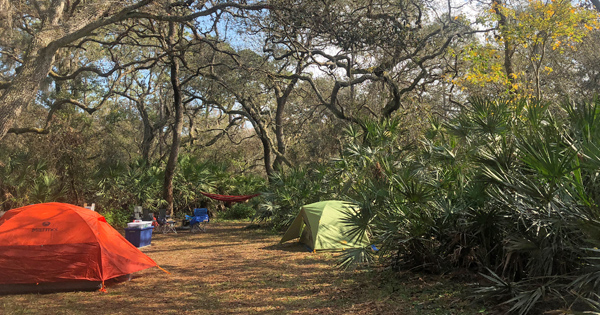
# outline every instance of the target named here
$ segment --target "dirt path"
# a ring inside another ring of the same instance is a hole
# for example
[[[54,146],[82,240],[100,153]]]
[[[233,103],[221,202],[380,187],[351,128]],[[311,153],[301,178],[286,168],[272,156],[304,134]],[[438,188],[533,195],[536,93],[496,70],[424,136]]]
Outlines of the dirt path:
[[[467,303],[456,297],[456,288],[449,288],[444,284],[414,276],[407,278],[405,283],[386,283],[373,279],[373,274],[365,271],[345,272],[334,269],[335,259],[331,253],[310,253],[304,247],[294,243],[278,245],[279,236],[259,231],[243,230],[244,223],[211,223],[206,233],[194,234],[184,231],[177,234],[153,234],[152,245],[141,249],[171,274],[166,274],[155,268],[136,273],[132,281],[108,287],[108,292],[77,292],[40,295],[21,295],[0,297],[0,314],[7,314],[366,314],[474,314]]]

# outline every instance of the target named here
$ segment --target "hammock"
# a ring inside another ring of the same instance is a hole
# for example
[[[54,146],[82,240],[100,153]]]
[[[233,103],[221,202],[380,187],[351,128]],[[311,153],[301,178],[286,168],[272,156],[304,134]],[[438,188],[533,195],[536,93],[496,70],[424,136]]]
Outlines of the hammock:
[[[203,195],[209,198],[216,200],[228,202],[242,202],[250,199],[260,195],[261,194],[245,195],[237,196],[213,194],[201,192]]]

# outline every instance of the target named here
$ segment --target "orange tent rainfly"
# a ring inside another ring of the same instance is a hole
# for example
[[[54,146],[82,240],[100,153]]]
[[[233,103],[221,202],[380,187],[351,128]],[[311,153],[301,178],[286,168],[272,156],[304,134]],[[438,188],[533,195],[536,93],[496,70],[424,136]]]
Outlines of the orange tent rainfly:
[[[47,203],[28,206],[8,211],[0,219],[0,293],[41,292],[45,291],[78,290],[101,288],[105,280],[121,277],[151,267],[158,266],[155,262],[130,243],[117,231],[108,224],[103,216],[91,210],[69,204],[57,203]]]

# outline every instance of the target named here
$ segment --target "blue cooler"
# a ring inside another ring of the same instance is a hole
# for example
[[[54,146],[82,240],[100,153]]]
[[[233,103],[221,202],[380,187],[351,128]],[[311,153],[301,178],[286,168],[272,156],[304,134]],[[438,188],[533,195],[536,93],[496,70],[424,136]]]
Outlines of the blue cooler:
[[[140,228],[135,227],[131,227],[125,228],[125,238],[132,244],[137,247],[142,247],[146,246],[151,245],[151,240],[152,236],[153,226],[148,227]]]

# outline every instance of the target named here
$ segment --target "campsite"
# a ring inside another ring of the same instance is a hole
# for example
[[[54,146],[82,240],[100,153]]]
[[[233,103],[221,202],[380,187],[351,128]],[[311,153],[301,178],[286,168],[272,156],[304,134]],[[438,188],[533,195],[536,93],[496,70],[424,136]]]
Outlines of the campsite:
[[[600,314],[600,0],[0,0],[0,314],[470,314],[563,315]]]
[[[151,245],[141,250],[172,274],[168,275],[154,267],[134,274],[131,281],[108,286],[106,292],[72,292],[0,296],[0,306],[5,314],[230,314],[453,314],[485,314],[482,309],[471,306],[469,299],[465,300],[462,289],[445,277],[404,275],[401,281],[390,281],[382,288],[373,281],[377,275],[360,271],[347,273],[334,268],[335,260],[331,253],[311,253],[297,243],[278,244],[281,235],[243,228],[248,224],[241,222],[219,222],[209,226],[208,233],[191,234],[186,232],[154,235]]]

